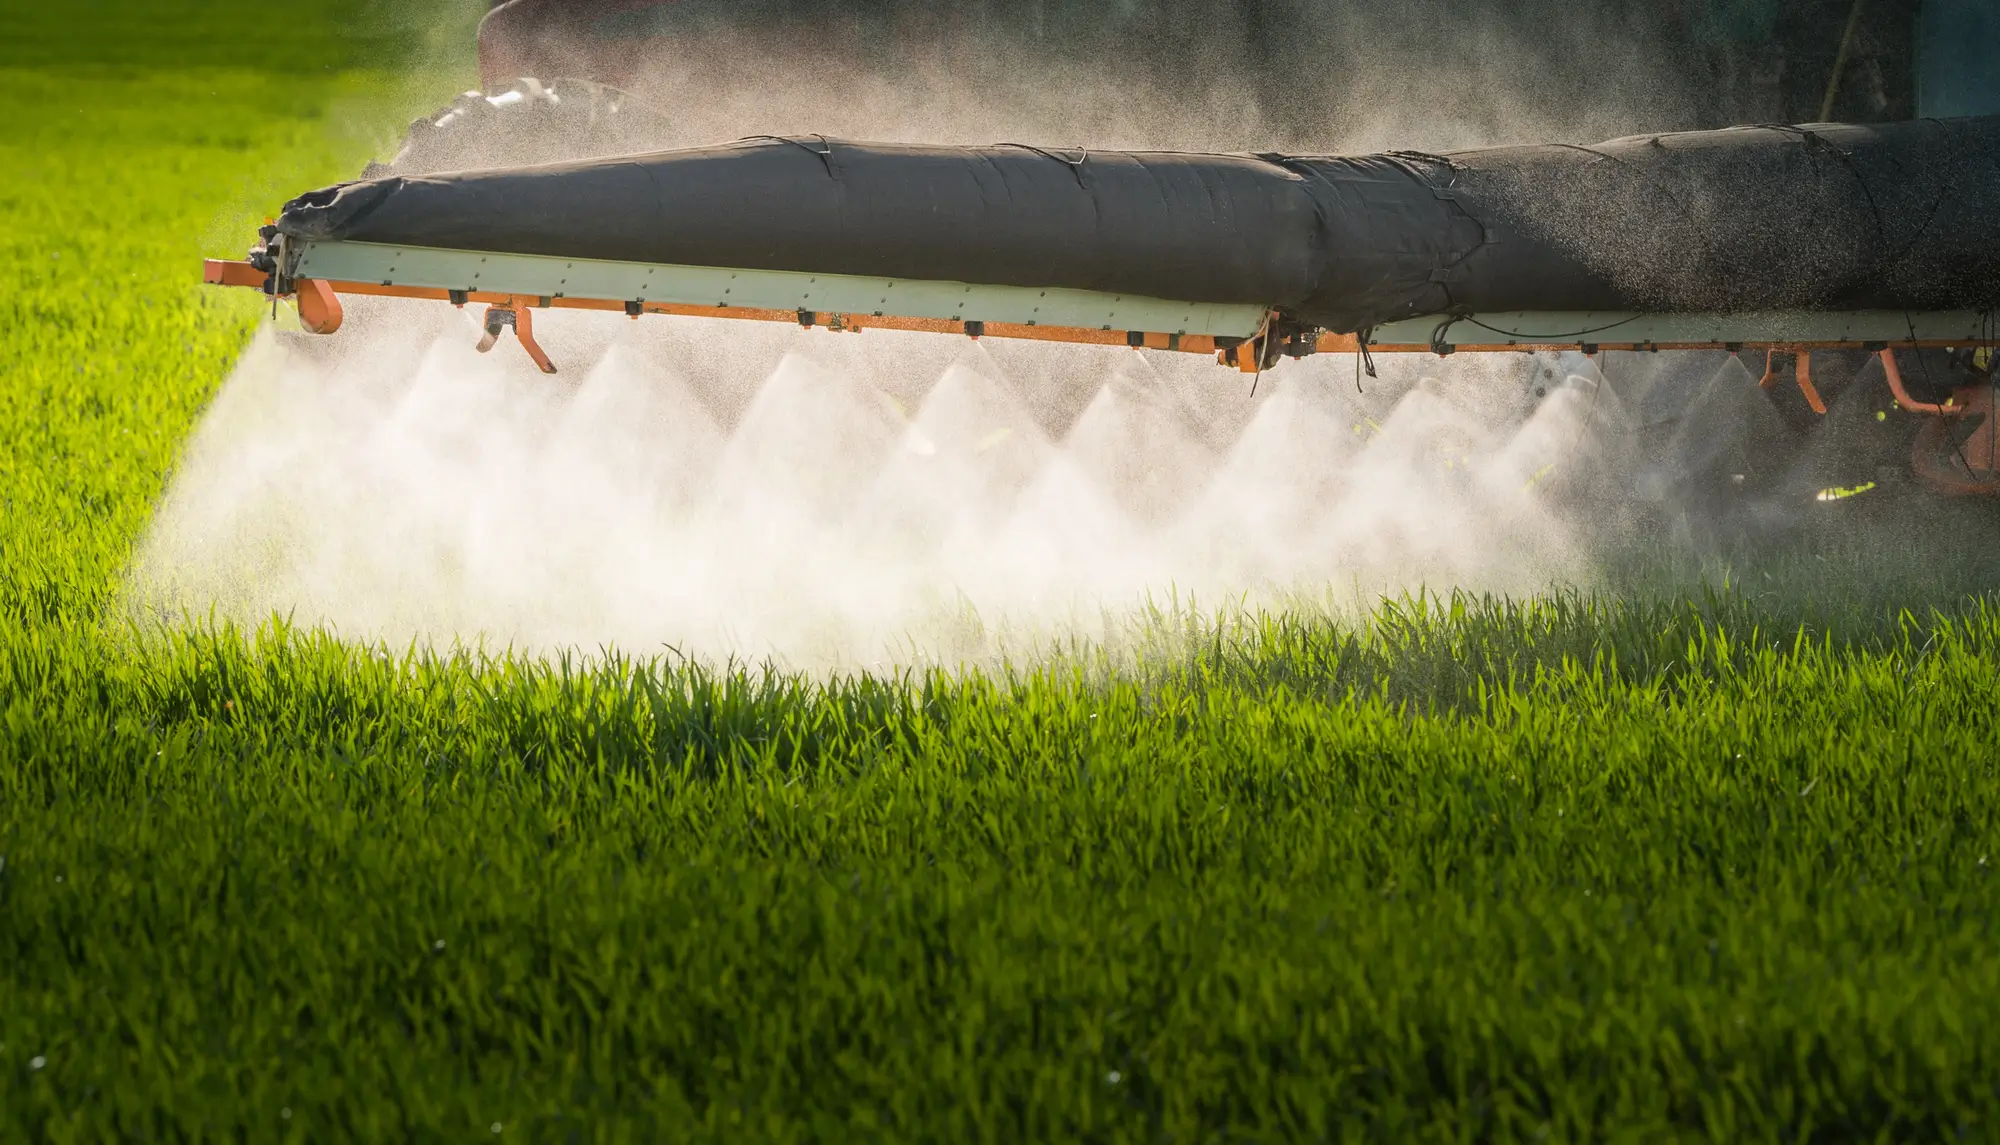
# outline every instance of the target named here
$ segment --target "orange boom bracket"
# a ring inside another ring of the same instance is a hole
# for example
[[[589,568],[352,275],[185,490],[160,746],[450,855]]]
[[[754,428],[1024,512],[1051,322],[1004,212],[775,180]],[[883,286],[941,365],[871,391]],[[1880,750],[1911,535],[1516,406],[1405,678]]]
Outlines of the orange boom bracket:
[[[523,304],[532,301],[516,299],[506,304],[490,305],[484,317],[484,335],[475,347],[480,353],[491,351],[504,330],[511,328],[524,349],[542,372],[551,375],[557,373],[557,368],[537,342],[533,334],[531,305]]]
[[[1927,416],[1912,446],[1912,470],[1919,481],[1934,491],[1949,496],[2000,496],[2000,420],[1996,420],[1995,389],[1993,382],[1955,387],[1952,396],[1942,403],[1921,402],[1911,397],[1891,350],[1882,350],[1879,355],[1888,385],[1897,406],[1905,411]]]
[[[298,314],[303,326],[312,333],[325,335],[337,332],[344,322],[344,311],[335,291],[330,283],[313,279],[301,279],[296,282]]]
[[[1811,348],[1802,348],[1792,353],[1792,366],[1795,383],[1810,409],[1817,415],[1825,415],[1828,411],[1811,377]],[[1783,380],[1778,355],[1784,351],[1772,350],[1766,354],[1766,369],[1759,382],[1760,387],[1768,389]]]

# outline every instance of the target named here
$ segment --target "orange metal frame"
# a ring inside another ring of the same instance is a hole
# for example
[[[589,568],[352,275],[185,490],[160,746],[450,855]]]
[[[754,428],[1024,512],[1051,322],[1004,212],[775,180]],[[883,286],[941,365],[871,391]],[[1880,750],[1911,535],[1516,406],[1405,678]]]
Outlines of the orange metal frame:
[[[295,284],[301,296],[302,318],[317,333],[339,328],[341,294],[477,303],[518,311],[530,309],[569,309],[714,318],[808,324],[839,330],[885,329],[1141,348],[1223,356],[1223,361],[1248,373],[1259,370],[1258,354],[1238,354],[1238,340],[1192,335],[940,319],[646,302],[561,296],[551,297],[474,290],[460,294],[440,288],[385,285],[379,283],[298,279]],[[1714,342],[1604,342],[1454,343],[1451,352],[1496,353],[1710,350],[1726,348],[1797,354],[1805,373],[1802,388],[1811,387],[1808,353],[1815,350],[1874,349],[1880,346],[1851,341],[1757,341],[1725,344]],[[269,275],[244,261],[206,260],[203,280],[213,285],[266,288]],[[1358,334],[1320,333],[1312,347],[1316,353],[1358,353],[1362,347]],[[1369,353],[1433,353],[1428,343],[1368,343]],[[1960,344],[1962,340],[1916,340],[1896,343],[1903,348],[1936,347]],[[1814,390],[1808,397],[1816,409],[1823,408]],[[1771,360],[1767,357],[1766,384],[1771,384]]]
[[[954,320],[646,302],[635,304],[619,300],[538,296],[479,291],[465,292],[456,299],[447,289],[385,285],[377,283],[296,279],[302,320],[312,332],[331,333],[340,325],[339,294],[475,303],[520,313],[533,309],[568,309],[625,313],[635,318],[648,314],[808,324],[843,331],[882,329],[1143,348],[1212,355],[1223,349],[1214,336],[1141,333],[1113,330],[990,322],[970,323]],[[269,275],[244,261],[206,260],[203,281],[211,285],[265,288]]]

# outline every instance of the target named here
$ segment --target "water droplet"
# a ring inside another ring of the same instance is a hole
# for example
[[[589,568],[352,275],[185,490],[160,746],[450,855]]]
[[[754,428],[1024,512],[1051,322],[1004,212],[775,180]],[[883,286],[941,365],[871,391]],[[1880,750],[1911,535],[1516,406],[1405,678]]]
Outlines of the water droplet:
[[[1119,1084],[1122,1080],[1122,1072],[1115,1070],[1111,1070],[1106,1076],[1107,1083],[1114,1085]]]
[[[29,1068],[34,1071],[38,1071],[44,1068],[46,1064],[46,1058],[42,1056],[38,1055],[31,1058],[29,1062]]]

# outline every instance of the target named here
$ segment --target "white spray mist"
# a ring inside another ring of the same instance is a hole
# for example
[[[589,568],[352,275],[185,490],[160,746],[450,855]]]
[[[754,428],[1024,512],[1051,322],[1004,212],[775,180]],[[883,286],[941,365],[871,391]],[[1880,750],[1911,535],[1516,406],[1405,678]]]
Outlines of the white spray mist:
[[[1544,492],[1589,483],[1613,464],[1619,408],[1590,370],[1549,382],[1544,358],[1393,360],[1357,394],[1353,359],[1341,355],[1284,364],[1257,382],[1198,357],[1121,349],[1053,347],[872,331],[859,335],[727,321],[551,314],[537,325],[566,372],[545,379],[510,344],[478,356],[467,316],[418,302],[356,307],[354,328],[332,339],[265,331],[237,368],[196,436],[133,566],[133,602],[146,611],[219,615],[252,626],[279,614],[358,638],[542,650],[567,647],[763,659],[803,668],[982,662],[1093,628],[1152,599],[1222,607],[1455,586],[1513,591],[1591,576],[1583,538],[1603,527],[1594,510]]]

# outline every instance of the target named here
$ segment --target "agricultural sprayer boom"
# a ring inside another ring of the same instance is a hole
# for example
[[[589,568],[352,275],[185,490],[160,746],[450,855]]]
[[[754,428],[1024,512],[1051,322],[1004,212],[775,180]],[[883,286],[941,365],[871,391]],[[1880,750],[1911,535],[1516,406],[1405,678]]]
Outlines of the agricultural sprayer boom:
[[[1605,143],[1331,157],[904,146],[787,137],[567,163],[361,180],[309,193],[289,203],[246,262],[209,262],[206,280],[295,299],[305,328],[331,334],[342,322],[341,294],[371,294],[485,305],[485,350],[510,328],[545,373],[557,369],[533,337],[534,310],[565,308],[778,321],[842,331],[882,328],[1209,353],[1247,373],[1316,353],[1421,353],[1710,349],[1759,352],[1766,387],[1787,370],[1810,408],[1825,413],[1810,371],[1815,350],[1878,353],[1897,402],[1943,427],[1918,439],[1917,476],[1946,493],[1997,492],[1990,349],[2000,337],[2000,116],[1868,126],[1825,124],[1652,135]],[[1950,350],[1959,373],[1934,393],[1911,395],[1894,356],[1897,351]]]

